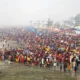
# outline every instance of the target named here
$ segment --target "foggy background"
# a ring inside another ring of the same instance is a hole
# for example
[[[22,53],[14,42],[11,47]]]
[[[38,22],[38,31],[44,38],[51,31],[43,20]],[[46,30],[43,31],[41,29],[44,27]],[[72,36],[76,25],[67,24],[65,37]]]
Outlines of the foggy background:
[[[46,22],[48,18],[50,18],[55,22],[61,22],[68,19],[73,16],[75,16],[80,13],[80,0],[0,0],[0,27],[9,26],[15,26],[24,25],[28,25],[30,21],[30,20],[34,22],[38,21],[38,20]]]

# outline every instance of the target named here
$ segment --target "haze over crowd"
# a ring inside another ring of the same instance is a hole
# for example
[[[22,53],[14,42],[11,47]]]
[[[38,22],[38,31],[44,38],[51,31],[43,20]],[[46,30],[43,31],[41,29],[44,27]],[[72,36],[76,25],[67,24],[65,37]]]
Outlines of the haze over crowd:
[[[80,9],[79,11],[80,5],[80,0],[0,0],[0,27],[5,26],[13,26],[24,25],[28,25],[30,20],[32,20],[34,22],[38,21],[38,20],[46,22],[48,18],[50,18],[55,22],[63,22],[61,21],[66,20],[73,16],[75,16],[80,13]]]

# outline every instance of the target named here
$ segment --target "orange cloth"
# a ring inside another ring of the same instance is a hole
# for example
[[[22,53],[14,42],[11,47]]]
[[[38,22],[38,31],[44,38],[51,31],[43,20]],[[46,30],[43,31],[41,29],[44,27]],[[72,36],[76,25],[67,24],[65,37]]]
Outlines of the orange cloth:
[[[71,65],[68,63],[67,67],[69,71],[71,69]]]

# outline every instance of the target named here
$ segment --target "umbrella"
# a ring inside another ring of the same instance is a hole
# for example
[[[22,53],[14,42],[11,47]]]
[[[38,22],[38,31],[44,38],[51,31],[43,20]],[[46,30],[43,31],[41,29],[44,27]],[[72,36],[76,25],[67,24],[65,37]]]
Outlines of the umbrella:
[[[63,51],[65,49],[63,48],[58,48],[58,50]]]

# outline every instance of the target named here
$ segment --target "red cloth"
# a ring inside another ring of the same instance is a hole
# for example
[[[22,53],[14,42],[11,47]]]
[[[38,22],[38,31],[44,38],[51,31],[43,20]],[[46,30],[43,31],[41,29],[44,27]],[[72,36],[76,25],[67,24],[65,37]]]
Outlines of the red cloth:
[[[22,57],[21,60],[22,63],[24,63],[24,57]]]

